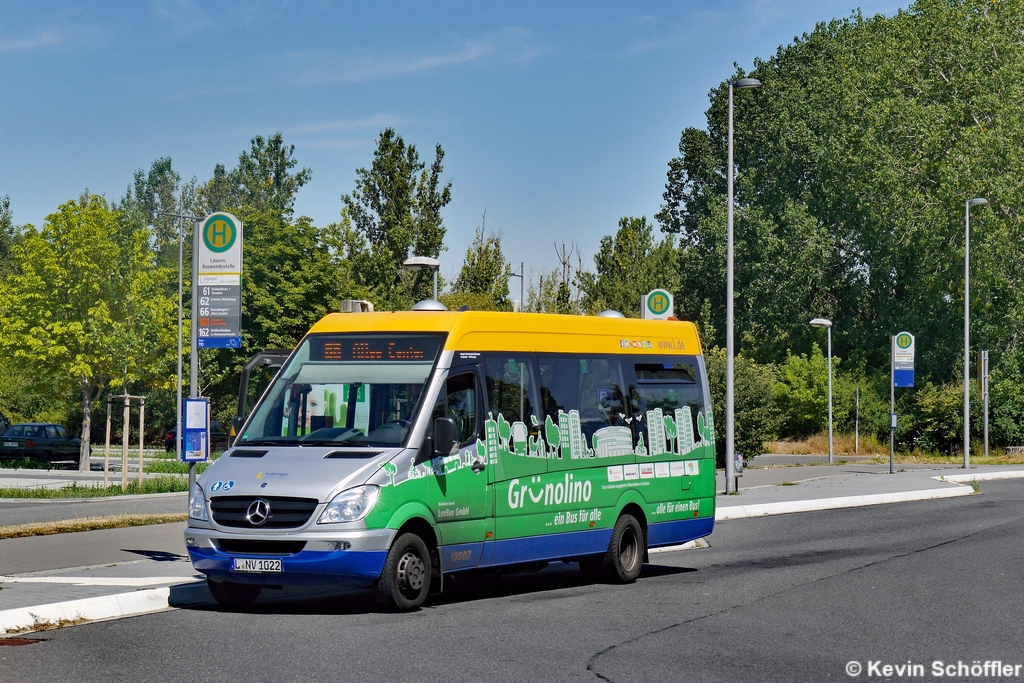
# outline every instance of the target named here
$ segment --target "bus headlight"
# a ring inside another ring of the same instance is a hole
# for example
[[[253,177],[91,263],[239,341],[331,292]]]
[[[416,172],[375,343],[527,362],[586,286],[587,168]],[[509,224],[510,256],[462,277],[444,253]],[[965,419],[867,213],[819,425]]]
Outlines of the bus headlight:
[[[189,517],[201,521],[208,521],[208,517],[203,488],[197,483],[191,488],[189,499]]]
[[[345,490],[336,495],[318,519],[318,524],[329,524],[356,521],[363,518],[370,510],[376,502],[379,492],[379,487],[375,485],[365,485]]]

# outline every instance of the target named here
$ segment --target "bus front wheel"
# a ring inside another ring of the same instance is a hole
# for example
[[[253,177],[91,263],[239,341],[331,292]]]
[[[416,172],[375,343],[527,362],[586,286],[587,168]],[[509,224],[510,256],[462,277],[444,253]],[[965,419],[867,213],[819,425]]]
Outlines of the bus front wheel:
[[[645,552],[645,538],[639,522],[630,514],[624,514],[619,517],[614,527],[607,551],[604,556],[580,563],[585,574],[593,574],[599,571],[605,579],[618,583],[632,583],[638,578],[642,569]]]
[[[382,606],[401,611],[408,611],[420,607],[428,596],[432,574],[430,553],[426,545],[420,537],[412,533],[407,533],[400,536],[392,546],[386,558],[380,578],[377,583],[376,598]]]

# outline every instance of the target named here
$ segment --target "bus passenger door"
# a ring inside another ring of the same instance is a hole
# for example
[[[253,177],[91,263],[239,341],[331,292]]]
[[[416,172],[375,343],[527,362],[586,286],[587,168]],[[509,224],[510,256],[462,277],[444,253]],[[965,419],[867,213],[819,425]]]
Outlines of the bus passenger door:
[[[490,528],[493,511],[493,489],[489,482],[490,474],[483,447],[482,416],[482,401],[477,373],[473,367],[461,367],[452,370],[436,403],[431,418],[431,431],[435,418],[451,418],[455,424],[460,445],[449,455],[430,459],[431,469],[429,477],[429,504],[436,519],[440,538],[442,571],[474,567],[479,563],[486,534]]]
[[[486,446],[490,466],[494,468],[495,512],[495,539],[484,559],[486,563],[499,564],[532,561],[540,557],[539,545],[519,540],[551,533],[555,507],[549,493],[545,499],[550,453],[543,435],[544,424],[538,410],[537,373],[531,354],[494,352],[483,354],[483,367],[487,391]]]

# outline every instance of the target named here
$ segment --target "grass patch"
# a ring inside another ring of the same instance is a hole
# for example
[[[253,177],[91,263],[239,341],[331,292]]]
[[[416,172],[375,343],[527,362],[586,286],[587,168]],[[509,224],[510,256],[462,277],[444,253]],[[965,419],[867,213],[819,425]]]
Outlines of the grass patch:
[[[34,536],[128,527],[181,522],[186,520],[186,513],[177,514],[145,514],[84,518],[54,522],[29,524],[0,527],[0,539]]]
[[[797,484],[796,482],[786,481],[785,482],[781,482],[780,486],[796,486]]]
[[[888,444],[881,444],[873,435],[861,434],[859,441],[859,447],[855,453],[856,440],[853,434],[834,432],[833,437],[833,454],[851,456],[855,455],[863,456],[888,455]],[[765,444],[766,453],[774,454],[799,455],[828,455],[828,436],[827,432],[808,437],[804,439],[770,442]]]
[[[145,464],[144,472],[149,473],[180,474],[188,474],[190,463],[183,462],[176,460],[165,460],[156,462],[149,462]],[[197,474],[203,473],[209,466],[211,462],[206,462],[197,464]]]
[[[188,474],[190,463],[183,462],[174,458],[174,453],[170,453],[170,459],[163,458],[155,462],[150,461],[146,463],[144,471],[150,473],[184,474]],[[215,461],[222,455],[222,451],[211,454],[209,461],[203,463],[199,463],[197,467],[197,474],[201,474]]]
[[[110,485],[104,488],[101,484],[81,485],[75,482],[70,485],[56,489],[38,488],[0,488],[0,498],[52,499],[73,498],[87,498],[137,494],[180,492],[186,491],[188,486],[187,478],[169,475],[144,479],[141,492],[139,489],[137,479],[130,479],[127,489],[123,491],[119,483]]]
[[[879,442],[873,435],[861,434],[859,452],[854,454],[854,436],[850,434],[834,433],[834,453],[838,456],[873,456],[878,463],[888,463],[889,444]],[[828,433],[822,433],[800,440],[770,442],[765,444],[766,453],[776,454],[811,455],[825,456],[828,452]],[[945,455],[939,453],[923,451],[916,448],[912,450],[896,450],[895,461],[901,464],[963,465],[962,452]],[[982,448],[981,443],[974,443],[971,452],[971,463],[979,465],[1009,465],[1024,464],[1024,454],[1009,456],[1005,449],[991,449],[989,457],[981,456]],[[839,465],[850,462],[844,458],[838,460]]]

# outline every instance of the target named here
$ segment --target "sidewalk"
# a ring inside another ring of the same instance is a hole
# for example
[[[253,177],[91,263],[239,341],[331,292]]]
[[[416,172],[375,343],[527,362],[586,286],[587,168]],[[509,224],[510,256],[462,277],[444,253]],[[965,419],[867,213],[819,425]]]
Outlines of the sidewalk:
[[[849,464],[845,465],[818,465],[795,467],[748,468],[740,479],[738,494],[725,496],[724,470],[717,473],[716,521],[774,514],[829,509],[972,495],[974,491],[970,480],[1024,477],[1024,465],[996,466],[977,466],[968,471],[956,466],[910,465],[897,466],[897,472],[890,475],[888,464]]]
[[[182,535],[183,523],[0,540],[0,636],[86,621],[142,614],[178,607],[213,604],[203,576],[196,573],[187,559]],[[972,481],[1024,477],[1024,466],[979,466],[967,472],[958,467],[902,466],[903,471],[889,475],[887,465],[856,463],[835,466],[769,467],[749,468],[741,479],[739,495],[716,497],[716,520],[721,522],[759,516],[907,501],[973,495]],[[178,510],[184,509],[184,493],[132,497],[136,504],[173,506]],[[64,502],[69,512],[98,503],[126,505],[122,498]],[[271,591],[264,600],[295,599],[291,592]],[[15,510],[7,505],[29,501],[0,501],[0,515],[5,517]],[[724,490],[724,474],[718,472],[719,491]],[[31,514],[40,514],[38,503]]]

